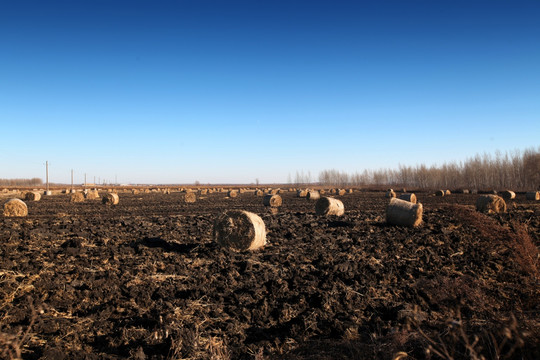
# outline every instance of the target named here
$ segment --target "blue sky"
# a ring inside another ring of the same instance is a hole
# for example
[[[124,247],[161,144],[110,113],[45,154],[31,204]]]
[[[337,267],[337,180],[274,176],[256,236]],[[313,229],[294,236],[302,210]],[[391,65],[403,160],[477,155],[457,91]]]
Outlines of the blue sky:
[[[0,178],[45,177],[45,160],[50,161],[50,181],[69,183],[71,168],[78,183],[85,177],[127,183],[224,183],[283,182],[297,171],[311,172],[315,178],[320,170],[335,168],[346,172],[463,160],[478,153],[513,150],[539,146],[540,125],[540,1],[278,1],[104,1],[19,1],[0,1]]]

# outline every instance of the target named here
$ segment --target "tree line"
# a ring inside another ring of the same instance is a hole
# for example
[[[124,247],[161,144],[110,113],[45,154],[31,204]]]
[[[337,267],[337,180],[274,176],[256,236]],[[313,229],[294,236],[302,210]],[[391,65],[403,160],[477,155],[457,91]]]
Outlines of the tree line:
[[[39,178],[33,178],[31,179],[0,179],[0,186],[39,186],[43,184],[43,180]]]
[[[427,166],[423,164],[414,166],[407,166],[401,165],[396,169],[365,170],[351,174],[333,169],[329,170],[324,170],[319,173],[319,181],[321,185],[334,186],[367,186],[371,185],[384,186],[399,186],[426,189],[496,189],[537,190],[540,186],[540,147],[536,149],[532,148],[521,151],[517,150],[503,154],[499,151],[492,155],[486,153],[482,155],[478,154],[462,162],[451,162],[440,165]]]

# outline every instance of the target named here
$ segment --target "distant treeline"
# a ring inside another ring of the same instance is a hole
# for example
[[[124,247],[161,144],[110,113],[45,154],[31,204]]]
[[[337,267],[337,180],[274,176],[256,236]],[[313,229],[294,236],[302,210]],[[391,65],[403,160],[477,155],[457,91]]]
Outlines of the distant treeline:
[[[39,186],[43,184],[43,183],[42,179],[38,178],[34,178],[30,179],[0,179],[0,186]]]
[[[460,163],[452,162],[437,166],[428,167],[424,165],[408,166],[400,166],[396,169],[365,170],[360,173],[350,174],[336,170],[325,170],[319,173],[319,181],[321,185],[340,186],[350,185],[363,186],[373,185],[384,186],[402,186],[411,188],[432,189],[496,189],[537,190],[540,185],[540,147],[536,149],[528,149],[524,151],[515,151],[503,154],[497,151],[494,156],[489,154],[477,155]]]

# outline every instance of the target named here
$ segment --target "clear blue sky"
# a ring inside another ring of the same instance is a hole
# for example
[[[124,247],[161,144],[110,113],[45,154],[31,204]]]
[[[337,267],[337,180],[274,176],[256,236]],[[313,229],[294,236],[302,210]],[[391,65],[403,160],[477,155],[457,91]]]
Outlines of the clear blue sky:
[[[75,171],[75,181],[99,179],[127,183],[224,183],[283,182],[297,171],[311,172],[316,179],[319,171],[332,168],[350,172],[423,163],[427,165],[463,160],[476,154],[537,147],[540,143],[540,1],[432,1],[265,1],[136,1],[89,0],[43,1],[0,1],[0,178],[45,177],[45,160],[50,161],[50,181],[70,183],[70,169]]]

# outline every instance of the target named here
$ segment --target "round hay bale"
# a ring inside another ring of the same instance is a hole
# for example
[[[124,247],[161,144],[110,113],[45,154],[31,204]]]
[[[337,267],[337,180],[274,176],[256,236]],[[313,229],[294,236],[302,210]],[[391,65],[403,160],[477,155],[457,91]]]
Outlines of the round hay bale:
[[[132,189],[132,194],[134,194],[135,195],[140,193],[141,192],[137,189]]]
[[[353,194],[354,192],[354,190],[352,189],[348,189],[347,192],[347,194]]]
[[[346,190],[344,189],[336,189],[336,193],[334,194],[341,196],[342,196],[346,194]]]
[[[386,220],[387,224],[394,225],[402,226],[415,227],[421,224],[422,220],[422,216],[423,208],[422,204],[418,203],[417,204],[407,201],[395,198],[392,198],[387,208],[386,215]]]
[[[255,195],[259,197],[261,197],[265,195],[263,190],[258,189],[258,190],[255,191]]]
[[[264,196],[263,200],[263,204],[264,206],[279,207],[282,205],[282,199],[280,195],[274,194],[276,195],[270,194],[268,194]]]
[[[540,200],[540,192],[536,191],[531,191],[533,192],[527,192],[526,195],[526,199],[528,200],[532,200],[536,201]]]
[[[320,189],[322,190],[319,190],[319,194],[322,195],[326,194],[326,191],[324,189]]]
[[[52,191],[48,190],[46,191],[44,191],[44,195],[47,196],[51,196],[52,195]]]
[[[410,202],[414,204],[418,203],[417,202],[417,199],[414,193],[404,193],[399,196],[399,199]]]
[[[273,189],[269,190],[268,194],[274,195],[279,194],[279,189]]]
[[[464,194],[468,194],[471,192],[467,189],[463,189],[462,192]]]
[[[438,190],[435,192],[435,196],[437,196],[444,197],[446,193],[445,192],[444,190]]]
[[[196,202],[196,195],[195,193],[190,191],[191,192],[186,192],[184,196],[184,202],[188,203],[192,203]]]
[[[9,200],[4,204],[3,211],[3,215],[6,217],[24,217],[28,215],[28,210],[27,206],[25,202],[19,199],[14,198]]]
[[[200,191],[200,195],[206,195],[208,193],[208,189],[201,189]]]
[[[450,190],[446,190],[445,193],[446,196],[451,195],[451,191]]]
[[[297,197],[304,198],[307,196],[308,191],[304,189],[305,190],[300,189],[298,190],[297,191]]]
[[[335,215],[340,216],[344,214],[344,206],[341,201],[331,197],[322,197],[315,203],[315,210],[317,215]]]
[[[229,190],[227,194],[228,197],[231,198],[236,198],[238,196],[238,192],[235,190]]]
[[[506,201],[510,200],[515,199],[516,195],[515,192],[508,190],[506,190],[501,193],[502,198]]]
[[[81,192],[70,193],[70,202],[84,202],[85,200],[84,194]]]
[[[307,192],[306,199],[308,200],[312,200],[312,201],[320,199],[320,193],[318,191],[314,190],[311,190]]]
[[[230,210],[218,216],[214,223],[213,234],[214,240],[221,246],[230,248],[237,251],[254,250],[266,245],[266,231],[264,222],[259,216],[251,212],[236,210]]]
[[[499,196],[490,194],[491,195],[483,195],[478,198],[476,202],[476,207],[477,211],[491,213],[497,213],[506,211],[506,204],[504,200]]]
[[[329,192],[331,194],[336,194],[336,189],[330,189]]]
[[[119,197],[117,193],[109,192],[108,192],[104,194],[102,198],[102,203],[108,205],[117,205],[119,202]]]
[[[389,189],[386,193],[386,198],[396,198],[397,195],[396,194],[393,190],[394,189]]]
[[[35,191],[30,191],[32,192],[27,192],[25,195],[25,200],[30,201],[38,201],[41,199],[41,195],[39,192]]]
[[[88,190],[85,195],[85,198],[89,200],[95,200],[100,198],[99,193],[97,190]]]

